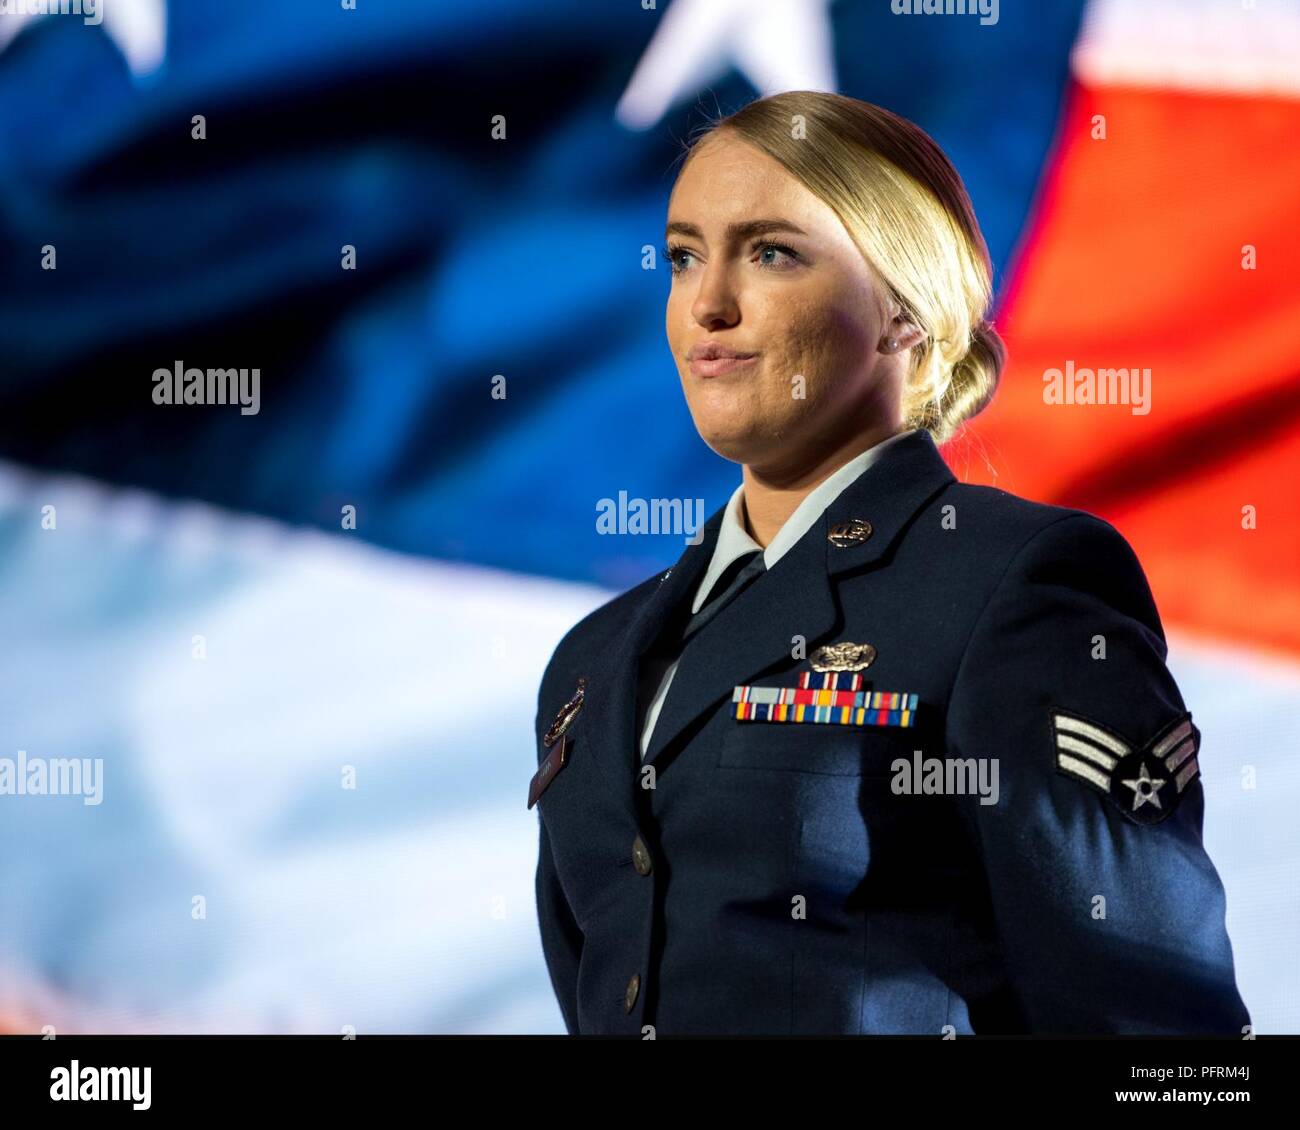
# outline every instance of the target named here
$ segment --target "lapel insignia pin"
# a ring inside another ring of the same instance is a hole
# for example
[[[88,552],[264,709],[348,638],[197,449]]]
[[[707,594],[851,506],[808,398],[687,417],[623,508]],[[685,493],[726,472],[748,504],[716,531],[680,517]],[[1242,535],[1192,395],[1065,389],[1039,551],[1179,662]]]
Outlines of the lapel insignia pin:
[[[839,548],[849,548],[862,544],[871,536],[872,528],[870,522],[859,518],[854,518],[847,521],[834,524],[828,532],[828,540],[835,546]]]
[[[580,677],[577,683],[577,688],[572,698],[561,707],[555,719],[543,738],[543,745],[549,748],[557,740],[564,735],[577,717],[581,710],[585,699],[586,678]]]
[[[815,672],[850,672],[862,670],[870,665],[876,657],[876,650],[872,645],[843,642],[818,648],[810,657],[810,664]]]
[[[1147,825],[1159,823],[1173,813],[1188,785],[1200,774],[1197,758],[1200,732],[1191,721],[1190,711],[1182,713],[1144,745],[1137,748],[1101,724],[1058,709],[1052,713],[1057,771],[1087,784],[1107,798],[1131,822]]]

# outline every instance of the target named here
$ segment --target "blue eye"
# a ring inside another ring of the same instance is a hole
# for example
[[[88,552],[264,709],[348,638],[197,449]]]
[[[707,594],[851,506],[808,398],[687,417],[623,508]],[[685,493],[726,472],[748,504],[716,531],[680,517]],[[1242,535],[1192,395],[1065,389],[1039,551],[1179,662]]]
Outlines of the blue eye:
[[[661,251],[663,257],[673,275],[679,274],[685,269],[677,264],[677,257],[682,254],[689,254],[689,252],[685,252],[680,246],[676,245],[665,244]]]
[[[798,262],[799,256],[792,248],[779,244],[767,242],[758,245],[757,249],[760,256],[769,251],[774,251],[786,256],[793,262]],[[784,269],[784,266],[770,261],[759,265],[769,269]]]

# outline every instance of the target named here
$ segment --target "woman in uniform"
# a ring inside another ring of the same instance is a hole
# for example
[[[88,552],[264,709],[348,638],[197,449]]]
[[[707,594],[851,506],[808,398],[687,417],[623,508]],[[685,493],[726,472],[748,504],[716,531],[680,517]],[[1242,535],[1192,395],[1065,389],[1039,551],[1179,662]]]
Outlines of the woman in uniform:
[[[585,1034],[1004,1033],[1243,1033],[1250,1019],[1236,988],[1222,884],[1203,846],[1199,733],[1167,667],[1163,629],[1139,561],[1115,527],[1090,514],[955,481],[937,447],[993,396],[1005,350],[989,321],[990,259],[959,175],[928,134],[885,109],[836,94],[797,91],[757,100],[713,125],[691,144],[669,199],[667,335],[689,409],[704,443],[741,467],[741,485],[675,565],[590,614],[559,643],[539,689],[537,767],[528,795],[541,820],[536,895],[545,958],[568,1032]]]

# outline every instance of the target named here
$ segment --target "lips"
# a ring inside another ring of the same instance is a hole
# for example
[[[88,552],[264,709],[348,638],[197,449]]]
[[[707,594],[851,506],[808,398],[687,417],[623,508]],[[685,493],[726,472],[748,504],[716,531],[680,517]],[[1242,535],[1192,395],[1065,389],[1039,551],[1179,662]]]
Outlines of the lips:
[[[749,365],[758,357],[757,353],[737,350],[715,343],[704,343],[691,348],[687,355],[688,364],[695,375],[703,377],[717,376]]]
[[[715,342],[709,342],[692,346],[687,355],[688,361],[698,360],[712,360],[722,358],[736,358],[741,359],[756,356],[753,352],[737,350]]]

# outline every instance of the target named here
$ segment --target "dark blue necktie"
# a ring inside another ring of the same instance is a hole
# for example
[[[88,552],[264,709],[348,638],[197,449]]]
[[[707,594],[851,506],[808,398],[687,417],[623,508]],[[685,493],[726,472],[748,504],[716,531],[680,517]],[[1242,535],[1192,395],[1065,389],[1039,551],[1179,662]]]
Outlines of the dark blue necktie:
[[[766,570],[763,551],[755,550],[739,557],[727,567],[714,585],[706,601],[697,612],[692,615],[684,628],[680,641],[682,647],[709,622],[741,592]]]

